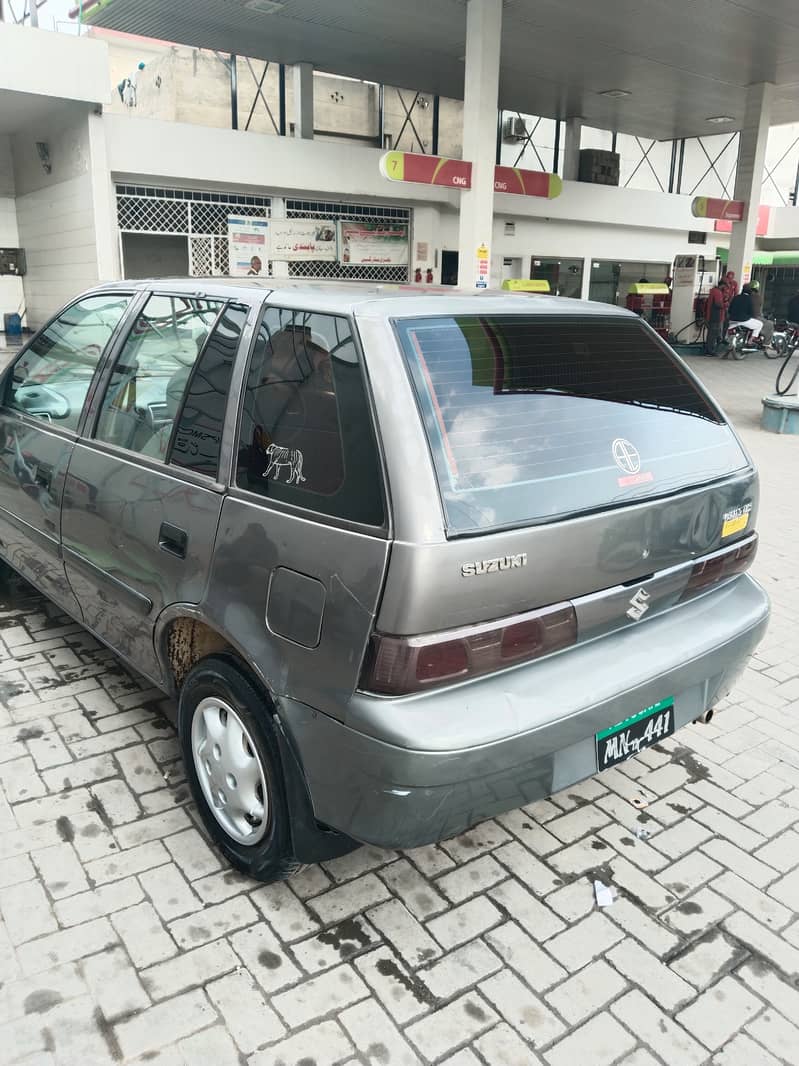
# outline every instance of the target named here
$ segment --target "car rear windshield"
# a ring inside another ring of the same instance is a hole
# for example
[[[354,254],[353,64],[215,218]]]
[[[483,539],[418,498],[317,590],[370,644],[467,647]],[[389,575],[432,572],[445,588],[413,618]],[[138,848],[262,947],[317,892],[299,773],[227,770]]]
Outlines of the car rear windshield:
[[[449,536],[547,521],[662,496],[723,477],[747,465],[747,459],[721,414],[698,388],[664,343],[639,321],[621,316],[564,316],[514,314],[401,319],[395,324],[418,398],[437,473]]]

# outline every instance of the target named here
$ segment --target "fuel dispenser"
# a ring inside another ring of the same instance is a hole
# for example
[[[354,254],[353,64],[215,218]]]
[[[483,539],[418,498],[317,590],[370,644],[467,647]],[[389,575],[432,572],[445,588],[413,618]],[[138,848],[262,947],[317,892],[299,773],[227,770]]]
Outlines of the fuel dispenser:
[[[688,254],[675,256],[672,275],[671,321],[672,325],[671,338],[684,344],[698,343],[704,317],[705,305],[708,293],[718,274],[721,265],[717,259],[707,261],[703,255]]]

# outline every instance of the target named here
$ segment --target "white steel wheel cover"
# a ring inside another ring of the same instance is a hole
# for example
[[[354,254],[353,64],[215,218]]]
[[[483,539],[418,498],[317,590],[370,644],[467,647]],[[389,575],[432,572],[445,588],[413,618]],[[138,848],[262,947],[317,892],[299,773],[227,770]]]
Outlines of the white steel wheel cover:
[[[229,703],[219,697],[209,697],[202,700],[195,709],[192,722],[191,744],[195,770],[206,801],[216,820],[228,836],[240,844],[253,845],[263,839],[269,824],[269,806],[265,772],[250,733]]]

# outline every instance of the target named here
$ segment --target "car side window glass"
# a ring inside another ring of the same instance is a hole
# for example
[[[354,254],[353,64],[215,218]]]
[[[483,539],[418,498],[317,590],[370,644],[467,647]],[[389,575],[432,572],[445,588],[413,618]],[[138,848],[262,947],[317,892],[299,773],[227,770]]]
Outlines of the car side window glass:
[[[244,398],[237,459],[237,484],[268,498],[369,525],[382,526],[384,516],[379,462],[359,355],[347,317],[267,307],[254,344]]]
[[[106,294],[87,297],[70,306],[43,330],[20,355],[7,380],[4,399],[5,406],[62,427],[75,431],[92,380],[103,352],[126,310],[131,296],[119,294]]]
[[[217,322],[192,372],[172,440],[170,463],[217,478],[221,443],[228,393],[235,358],[247,316],[247,307],[228,305]]]
[[[223,301],[153,294],[137,318],[115,363],[100,410],[95,435],[96,439],[156,458],[165,459],[175,421],[195,363],[223,306]]]

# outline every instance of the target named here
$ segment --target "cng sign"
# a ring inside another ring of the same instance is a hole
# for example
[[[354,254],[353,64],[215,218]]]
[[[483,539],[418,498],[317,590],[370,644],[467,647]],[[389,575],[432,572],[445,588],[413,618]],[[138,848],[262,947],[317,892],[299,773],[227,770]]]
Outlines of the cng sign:
[[[441,186],[458,189],[470,189],[472,184],[472,163],[467,161],[398,151],[389,151],[380,158],[380,172],[387,180]],[[553,199],[562,193],[562,181],[558,175],[545,172],[525,170],[516,167],[496,166],[494,173],[494,192]]]
[[[380,172],[386,178],[393,181],[407,182],[466,189],[471,188],[471,178],[472,164],[467,161],[396,151],[389,151],[380,158]]]

